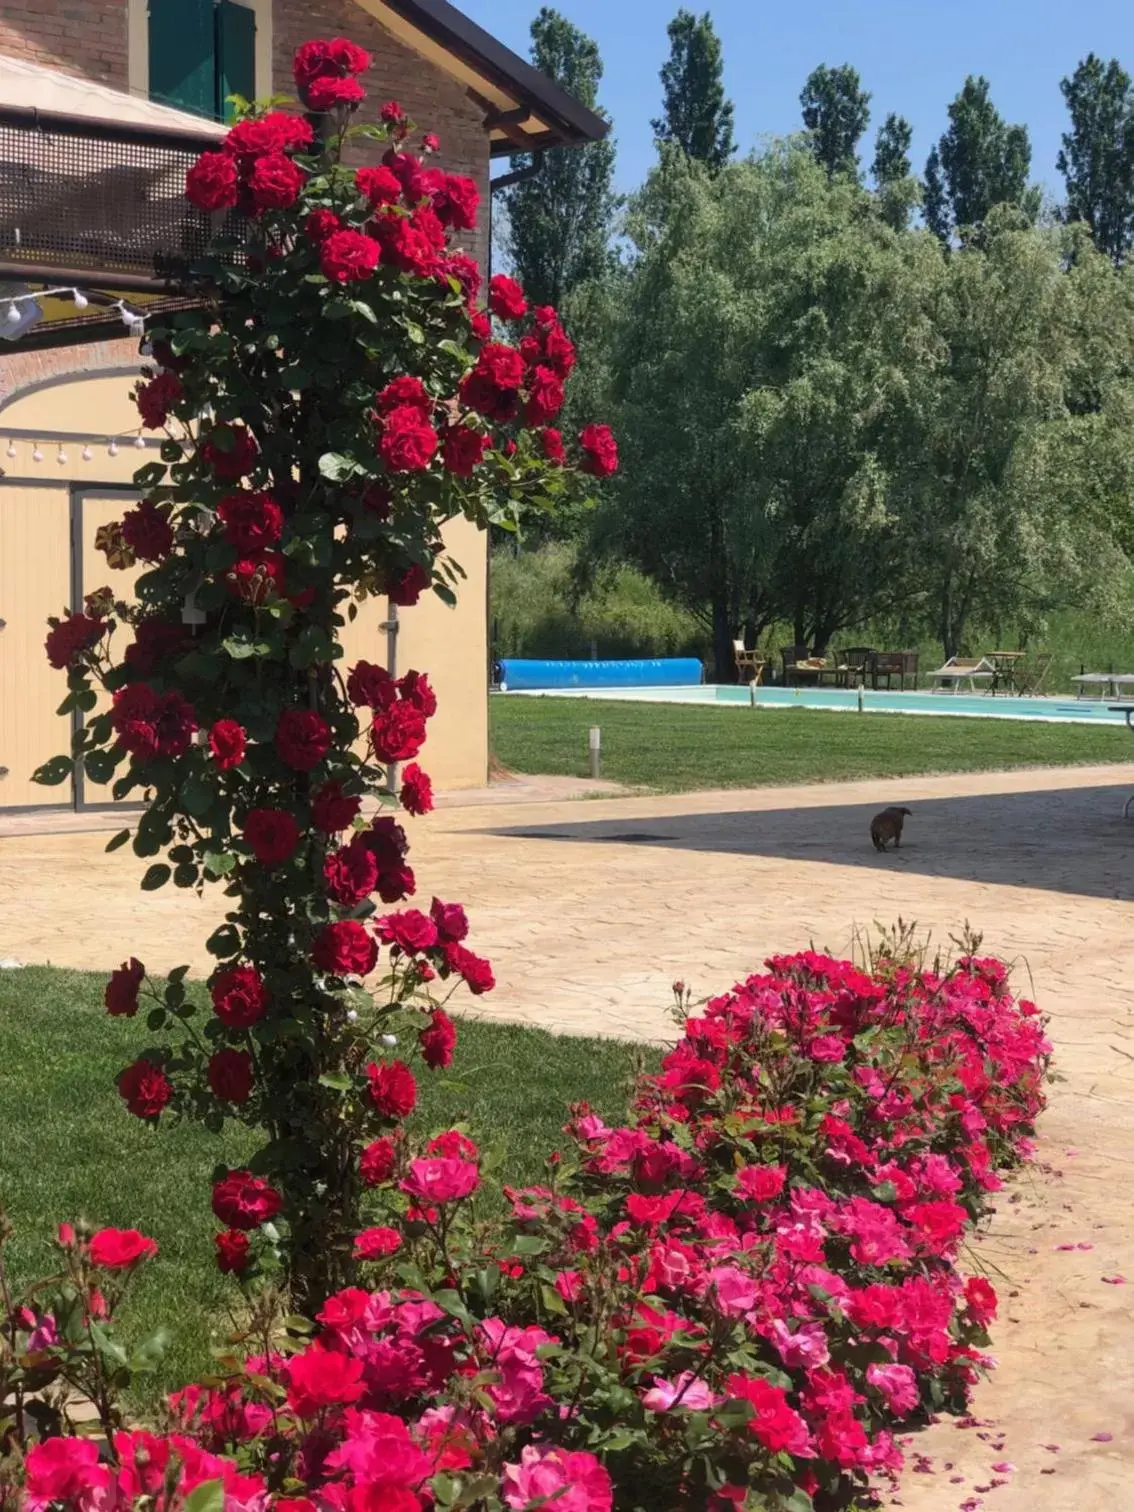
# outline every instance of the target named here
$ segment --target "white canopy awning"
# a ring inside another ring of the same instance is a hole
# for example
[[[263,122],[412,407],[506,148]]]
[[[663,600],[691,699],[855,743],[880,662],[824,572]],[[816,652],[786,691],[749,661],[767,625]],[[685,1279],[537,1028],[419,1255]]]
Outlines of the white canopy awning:
[[[0,103],[7,106],[75,116],[107,124],[128,124],[184,132],[197,136],[223,136],[227,128],[213,121],[126,93],[84,78],[70,76],[52,68],[0,55]]]

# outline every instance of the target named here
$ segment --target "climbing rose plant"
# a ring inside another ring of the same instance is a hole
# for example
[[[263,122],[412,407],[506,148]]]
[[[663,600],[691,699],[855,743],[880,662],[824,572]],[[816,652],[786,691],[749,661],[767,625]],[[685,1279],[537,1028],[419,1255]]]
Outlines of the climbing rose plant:
[[[295,83],[308,114],[250,113],[187,172],[186,196],[222,228],[200,284],[203,306],[149,332],[154,366],[135,395],[144,426],[163,433],[159,458],[135,475],[143,498],[97,540],[112,567],[144,566],[129,607],[106,588],[50,627],[46,653],[69,677],[65,710],[87,714],[70,756],[40,769],[41,781],[64,781],[73,765],[121,799],[146,799],[132,848],[150,863],[142,888],[224,886],[230,909],[211,939],[210,1012],[202,1016],[178,970],[159,982],[131,955],[106,985],[108,1013],[145,1018],[156,1038],[117,1083],[128,1110],[142,1119],[242,1120],[265,1136],[248,1170],[218,1170],[212,1192],[220,1269],[244,1275],[284,1268],[297,1304],[313,1311],[356,1274],[361,1197],[376,1171],[375,1149],[414,1109],[417,1087],[406,1044],[428,1068],[448,1065],[456,1035],[445,1005],[461,982],[475,995],[493,987],[491,966],[469,948],[464,909],[436,898],[428,908],[397,908],[416,892],[404,826],[384,802],[415,816],[431,808],[431,780],[416,762],[437,703],[426,673],[343,662],[342,632],[369,597],[408,607],[430,589],[451,603],[461,570],[446,554],[441,527],[461,516],[484,528],[550,505],[579,475],[607,476],[618,464],[614,438],[599,424],[581,432],[573,466],[555,421],[576,355],[554,309],[531,309],[511,278],[494,277],[482,304],[479,266],[457,243],[478,224],[476,183],[430,165],[436,137],[412,150],[410,125],[397,103],[382,105],[379,124],[352,124],[369,55],[344,39],[306,43],[295,56]],[[373,142],[379,162],[355,169],[342,161],[348,142]],[[133,631],[120,661],[108,649],[116,623]]]

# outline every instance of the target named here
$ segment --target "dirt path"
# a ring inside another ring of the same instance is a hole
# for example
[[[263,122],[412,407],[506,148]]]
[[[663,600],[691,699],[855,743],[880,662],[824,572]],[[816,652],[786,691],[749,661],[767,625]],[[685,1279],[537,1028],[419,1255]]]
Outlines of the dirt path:
[[[1050,1019],[1060,1076],[1041,1129],[1040,1166],[1007,1193],[975,1259],[991,1272],[1004,1301],[993,1339],[1001,1367],[976,1396],[977,1424],[963,1429],[947,1419],[916,1440],[925,1467],[907,1472],[899,1497],[911,1511],[1114,1512],[1134,1503],[1134,1286],[1134,825],[1120,820],[1131,771],[1113,767],[605,801],[448,806],[416,827],[414,857],[421,895],[471,900],[475,947],[493,958],[499,984],[482,1011],[567,1032],[665,1038],[671,981],[682,977],[701,995],[723,989],[776,951],[816,944],[844,953],[876,921],[912,920],[943,944],[967,922],[983,931],[986,949],[1012,959]],[[221,908],[166,889],[150,896],[136,891],[140,867],[128,852],[103,855],[104,834],[24,834],[0,838],[0,957],[106,970],[133,952],[157,970],[188,961],[200,972],[209,966],[202,942]],[[868,844],[868,816],[889,802],[912,808],[902,852],[879,857]]]

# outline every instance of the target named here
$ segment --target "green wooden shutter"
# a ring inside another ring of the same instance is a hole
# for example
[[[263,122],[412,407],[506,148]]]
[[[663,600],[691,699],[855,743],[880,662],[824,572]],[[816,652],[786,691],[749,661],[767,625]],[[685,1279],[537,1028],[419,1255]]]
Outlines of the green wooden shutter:
[[[215,119],[217,92],[216,37],[213,0],[149,0],[149,91],[151,99],[200,115]]]
[[[216,13],[218,67],[218,116],[225,120],[232,120],[234,110],[228,100],[230,96],[239,95],[250,102],[256,96],[255,55],[256,17],[251,6],[221,0]]]

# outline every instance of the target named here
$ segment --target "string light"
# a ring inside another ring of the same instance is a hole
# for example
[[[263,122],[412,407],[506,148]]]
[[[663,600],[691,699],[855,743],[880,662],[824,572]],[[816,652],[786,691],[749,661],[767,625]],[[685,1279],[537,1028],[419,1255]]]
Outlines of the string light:
[[[133,444],[136,449],[145,449],[147,443],[142,435],[139,434],[135,439]]]
[[[68,461],[67,455],[65,451],[62,443],[60,443],[58,448],[57,461],[59,465],[66,465]]]
[[[112,438],[109,442],[108,447],[108,455],[111,457],[115,457],[118,452],[117,440]]]
[[[15,300],[11,300],[8,305],[5,317],[5,321],[7,325],[12,326],[19,324],[22,318],[21,312],[16,303]]]
[[[83,461],[88,462],[92,460],[93,452],[89,443],[84,445],[81,453]]]
[[[87,297],[80,291],[76,289],[72,291],[72,299],[76,309],[82,310],[88,307],[89,302]]]
[[[37,463],[41,462],[43,459],[43,455],[38,443],[36,441],[32,454],[32,460]]]
[[[7,458],[15,458],[17,455],[17,450],[14,439],[10,439],[6,451]]]

